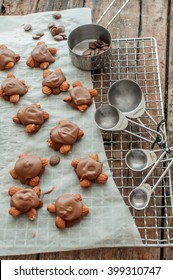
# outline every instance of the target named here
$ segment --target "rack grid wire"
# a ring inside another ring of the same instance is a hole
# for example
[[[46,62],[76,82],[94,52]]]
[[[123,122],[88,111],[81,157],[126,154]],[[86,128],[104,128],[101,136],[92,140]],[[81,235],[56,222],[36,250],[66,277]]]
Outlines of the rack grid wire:
[[[128,198],[130,191],[139,185],[150,169],[140,172],[134,172],[128,169],[125,163],[125,156],[129,149],[136,148],[151,149],[151,143],[130,135],[123,132],[112,132],[102,131],[105,150],[112,175],[115,182],[125,202],[129,207],[141,235],[144,246],[156,246],[160,247],[173,246],[173,216],[172,195],[171,174],[170,170],[163,179],[161,184],[156,189],[152,195],[148,207],[143,210],[135,210],[129,205]],[[151,115],[157,123],[164,119],[163,103],[161,89],[159,67],[158,61],[157,44],[155,38],[131,38],[127,39],[114,39],[112,42],[112,53],[108,64],[104,69],[93,71],[92,76],[94,87],[98,90],[99,94],[95,99],[96,107],[100,106],[101,104],[108,103],[107,99],[107,95],[109,88],[115,80],[126,79],[130,79],[136,81],[140,86],[144,94],[146,105],[146,109]],[[166,166],[161,162],[153,172],[147,182],[153,186],[159,178]],[[143,136],[148,139],[153,140],[152,135],[142,128],[129,124],[127,129]],[[145,125],[153,129],[157,129],[156,124],[152,123],[145,112],[141,118],[141,120]],[[158,149],[158,145],[154,148]]]

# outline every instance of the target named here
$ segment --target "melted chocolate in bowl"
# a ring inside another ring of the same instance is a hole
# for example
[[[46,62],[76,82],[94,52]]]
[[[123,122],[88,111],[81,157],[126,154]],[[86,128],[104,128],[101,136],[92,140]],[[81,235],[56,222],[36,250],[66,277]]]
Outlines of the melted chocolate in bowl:
[[[68,37],[68,44],[70,55],[73,65],[80,69],[85,70],[93,70],[102,68],[108,64],[110,55],[111,41],[111,36],[108,30],[102,26],[101,26],[97,24],[87,24],[78,27],[71,32]],[[83,53],[88,47],[89,43],[93,41],[97,41],[98,40],[105,42],[108,46],[106,50],[101,53],[96,54],[87,56],[84,56]]]

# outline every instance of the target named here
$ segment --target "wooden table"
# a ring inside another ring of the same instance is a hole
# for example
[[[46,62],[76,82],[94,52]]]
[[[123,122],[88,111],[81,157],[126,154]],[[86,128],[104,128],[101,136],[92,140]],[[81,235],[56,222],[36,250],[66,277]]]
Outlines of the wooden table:
[[[171,147],[173,144],[172,134],[173,130],[173,110],[171,105],[173,101],[173,28],[173,0],[130,0],[129,2],[120,15],[114,20],[109,29],[113,38],[118,38],[125,37],[129,38],[146,37],[155,37],[157,41],[158,47],[159,61],[161,80],[161,84],[164,101],[165,114],[167,125],[168,142]],[[52,259],[56,260],[65,259],[113,259],[117,260],[144,259],[173,259],[173,248],[168,247],[164,248],[150,248],[105,248],[65,252],[45,253],[21,256],[3,257],[0,259]],[[22,15],[46,11],[61,10],[80,7],[88,7],[92,9],[93,21],[94,23],[99,18],[108,6],[111,0],[104,0],[100,1],[88,0],[84,1],[80,0],[68,0],[70,1],[62,0],[24,0],[26,1],[18,0],[0,0],[0,7],[1,15]],[[122,6],[125,1],[123,0],[117,0],[110,12],[105,17],[101,24],[107,23],[111,17],[115,14],[115,9]]]

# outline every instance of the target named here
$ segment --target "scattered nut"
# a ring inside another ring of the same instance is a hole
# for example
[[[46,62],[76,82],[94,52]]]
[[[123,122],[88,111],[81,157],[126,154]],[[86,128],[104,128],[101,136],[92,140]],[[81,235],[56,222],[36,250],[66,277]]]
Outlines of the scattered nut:
[[[28,24],[24,26],[24,31],[28,32],[29,31],[33,28],[32,27],[30,24]]]
[[[48,27],[49,29],[53,27],[54,25],[55,27],[55,23],[52,22],[48,24]]]
[[[58,13],[54,13],[53,16],[54,19],[60,19],[61,18],[61,14],[57,12]]]
[[[40,38],[40,36],[36,35],[35,35],[31,37],[35,40],[41,39]]]
[[[64,38],[60,35],[55,35],[54,38],[56,41],[62,41],[63,39]]]
[[[44,33],[42,32],[38,33],[37,32],[36,36],[40,36],[40,37],[44,36]]]
[[[49,23],[48,26],[49,29],[51,34],[54,38],[56,41],[60,41],[65,40],[67,39],[67,35],[65,33],[65,27],[62,25],[57,26],[52,22],[53,23]]]

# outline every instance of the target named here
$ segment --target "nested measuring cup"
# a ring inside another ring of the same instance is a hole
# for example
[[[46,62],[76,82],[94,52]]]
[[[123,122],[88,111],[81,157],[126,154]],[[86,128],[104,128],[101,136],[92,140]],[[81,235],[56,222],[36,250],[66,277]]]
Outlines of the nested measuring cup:
[[[69,34],[67,42],[68,44],[70,57],[73,65],[80,69],[89,71],[91,70],[100,69],[104,67],[108,62],[110,58],[111,48],[111,44],[112,40],[111,35],[107,29],[112,22],[116,17],[119,14],[129,1],[130,0],[126,0],[124,4],[122,6],[109,22],[106,26],[106,28],[98,24],[112,6],[116,0],[113,0],[105,11],[99,19],[96,24],[87,24],[80,26],[75,29]],[[83,53],[87,48],[88,50],[88,44],[98,40],[105,43],[109,46],[104,51],[97,54],[90,55],[86,56],[83,55]]]
[[[155,151],[152,151],[144,149],[132,149],[126,154],[125,158],[125,162],[129,169],[130,169],[134,171],[142,171],[148,168],[155,163],[157,159],[157,155],[156,155]]]
[[[159,184],[163,178],[169,170],[173,163],[173,158],[162,160],[166,153],[167,153],[166,149],[157,160],[149,172],[145,177],[139,186],[135,188],[135,189],[131,191],[128,197],[129,202],[132,207],[137,210],[141,210],[145,209],[148,205],[152,194]],[[154,186],[149,185],[151,184],[146,183],[147,180],[156,167],[161,161],[163,162],[170,161],[170,162],[162,174],[157,181]]]
[[[104,104],[102,105],[96,109],[94,117],[95,121],[95,123],[101,130],[110,131],[124,131],[124,132],[139,138],[145,141],[149,142],[153,144],[153,141],[140,135],[134,133],[126,129],[130,120],[126,118],[126,117],[119,109],[115,107],[110,104]]]
[[[139,85],[135,82],[131,80],[127,79],[122,79],[113,83],[110,88],[108,92],[108,102],[112,105],[116,107],[128,118],[131,123],[143,128],[149,131],[150,134],[155,141],[156,137],[150,133],[153,133],[158,136],[160,136],[160,143],[165,143],[166,139],[166,135],[164,131],[160,128],[161,132],[159,132],[148,127],[143,124],[140,118],[144,113],[144,111],[147,115],[156,126],[157,124],[156,122],[146,109],[145,98],[144,100],[144,95]],[[131,120],[135,118],[138,122]]]

